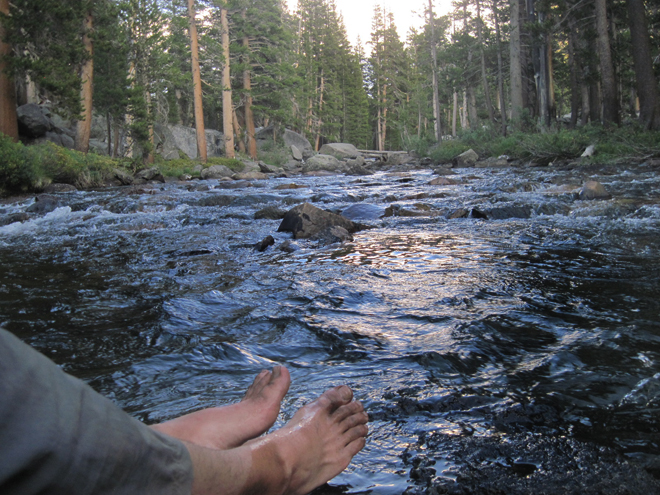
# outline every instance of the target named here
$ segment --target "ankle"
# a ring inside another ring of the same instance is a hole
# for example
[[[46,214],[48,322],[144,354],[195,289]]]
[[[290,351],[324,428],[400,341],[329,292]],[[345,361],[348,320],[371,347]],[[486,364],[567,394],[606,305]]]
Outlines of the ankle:
[[[266,438],[264,438],[249,447],[252,449],[252,467],[254,475],[253,480],[258,480],[255,493],[271,495],[280,495],[292,493],[290,488],[294,473],[294,464],[292,456],[288,452],[285,442],[280,438],[279,431]]]

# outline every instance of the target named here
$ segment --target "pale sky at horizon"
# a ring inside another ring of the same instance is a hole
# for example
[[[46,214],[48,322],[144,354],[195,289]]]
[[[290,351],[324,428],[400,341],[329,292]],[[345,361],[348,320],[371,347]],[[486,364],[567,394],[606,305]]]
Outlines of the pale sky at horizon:
[[[382,5],[389,11],[393,13],[397,30],[402,41],[406,40],[410,27],[420,28],[423,24],[423,15],[424,9],[428,4],[428,0],[335,0],[338,10],[343,16],[349,40],[354,47],[359,34],[363,47],[368,51],[366,43],[370,38],[372,19],[375,5]],[[435,16],[446,15],[451,9],[451,0],[434,0]],[[288,4],[291,10],[295,10],[298,0],[288,0]]]

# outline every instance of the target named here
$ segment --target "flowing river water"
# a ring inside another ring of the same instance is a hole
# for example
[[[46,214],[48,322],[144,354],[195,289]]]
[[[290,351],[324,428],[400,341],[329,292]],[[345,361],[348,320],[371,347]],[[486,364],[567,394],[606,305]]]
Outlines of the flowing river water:
[[[59,194],[62,207],[24,222],[0,227],[0,323],[145,422],[156,422],[205,407],[237,401],[259,370],[284,363],[293,377],[276,428],[304,404],[335,384],[348,383],[371,416],[368,443],[348,469],[318,493],[660,493],[660,429],[660,176],[652,163],[626,167],[460,169],[452,177],[456,185],[431,186],[431,171],[379,172],[369,177],[300,177],[253,182],[253,187],[232,188],[218,181],[175,183]],[[339,212],[357,204],[370,204],[358,210],[371,214],[357,220],[372,227],[355,234],[352,242],[319,247],[314,241],[296,240],[293,253],[277,249],[292,235],[278,232],[279,220],[254,220],[255,212],[269,205],[286,210],[302,201]],[[528,212],[529,218],[446,218],[459,208],[485,211],[506,207]],[[572,192],[590,178],[602,182],[614,199],[579,201]],[[377,212],[392,204],[425,216],[378,216]],[[33,198],[4,205],[5,215],[26,211]],[[276,244],[261,253],[251,247],[270,234]],[[295,181],[299,189],[277,189]]]

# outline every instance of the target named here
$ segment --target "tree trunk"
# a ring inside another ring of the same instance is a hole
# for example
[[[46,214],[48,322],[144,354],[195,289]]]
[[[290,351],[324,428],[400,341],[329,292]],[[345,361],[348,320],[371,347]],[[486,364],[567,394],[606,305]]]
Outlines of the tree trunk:
[[[607,19],[607,0],[595,0],[596,25],[598,35],[597,42],[601,73],[603,105],[603,123],[606,125],[613,124],[620,125],[618,91],[611,53],[609,33],[609,25]]]
[[[155,160],[154,132],[153,119],[150,118],[150,122],[148,129],[150,148],[148,154],[142,157],[145,164],[153,164]],[[148,110],[149,115],[151,115],[152,101],[151,97],[151,93],[149,90],[145,90],[145,96],[146,106]],[[146,73],[145,75],[143,84],[145,88],[149,88],[149,84],[146,78]]]
[[[120,138],[120,128],[119,124],[115,120],[114,127],[114,140],[112,152],[111,158],[115,158],[119,156]]]
[[[573,129],[577,126],[580,102],[580,94],[579,77],[580,71],[576,55],[576,31],[574,19],[572,15],[569,20],[568,47],[568,58],[570,74],[571,106],[571,118],[569,128]]]
[[[601,122],[602,110],[602,105],[601,92],[600,87],[598,82],[591,82],[589,90],[589,100],[590,116],[591,122]]]
[[[246,63],[246,67],[243,73],[243,88],[245,92],[244,100],[245,122],[247,152],[249,157],[254,160],[257,160],[258,156],[255,134],[255,127],[252,107],[253,101],[251,91],[251,72],[249,66],[249,60],[250,46],[247,34],[243,39],[243,46],[245,50]],[[246,11],[243,11],[243,17],[246,18]]]
[[[457,128],[458,106],[458,94],[454,89],[453,98],[453,103],[452,126],[452,137],[456,137],[457,133]]]
[[[18,142],[18,127],[16,109],[16,92],[13,79],[5,72],[6,66],[4,58],[11,55],[12,51],[12,47],[4,42],[5,33],[2,25],[0,22],[0,133],[5,134],[15,142]],[[9,15],[9,0],[0,0],[0,14]]]
[[[494,113],[487,76],[485,56],[484,46],[482,32],[482,25],[480,0],[476,0],[477,14],[477,34],[480,51],[482,81],[484,89],[485,102],[488,112],[490,121],[494,124],[496,123]]]
[[[468,120],[470,129],[475,130],[478,126],[478,117],[477,108],[476,95],[473,87],[471,85],[467,87],[468,105]]]
[[[81,89],[81,99],[83,106],[83,119],[78,121],[76,126],[75,147],[77,151],[87,153],[89,149],[89,143],[91,132],[92,117],[93,97],[93,43],[90,34],[93,28],[93,16],[91,12],[88,12],[83,22],[83,31],[82,42],[87,58],[82,64],[80,69]]]
[[[521,61],[521,44],[520,21],[520,0],[510,0],[511,10],[510,58],[511,98],[511,117],[515,122],[521,119],[524,106],[523,99],[522,66]]]
[[[243,132],[239,122],[237,114],[235,108],[233,111],[232,125],[233,123],[233,131],[235,135],[238,142],[238,148],[240,153],[246,153],[246,147],[243,138]]]
[[[112,156],[112,125],[111,116],[109,112],[107,112],[106,114],[106,118],[107,140],[108,138],[107,145],[107,150],[108,156]]]
[[[507,115],[504,91],[503,57],[502,52],[500,27],[499,23],[497,5],[497,0],[492,0],[492,8],[495,22],[496,32],[497,57],[498,69],[497,79],[498,81],[498,90],[500,106],[501,132],[503,136],[507,136]]]
[[[188,0],[189,28],[189,32],[191,44],[191,55],[192,65],[193,87],[194,110],[198,155],[203,164],[207,162],[207,148],[205,132],[202,97],[201,74],[199,65],[198,40],[195,18],[194,0]]]
[[[383,113],[382,115],[383,119],[383,123],[380,128],[381,135],[380,142],[381,148],[377,151],[385,151],[385,140],[387,137],[387,84],[383,84]]]
[[[440,143],[442,140],[442,132],[440,114],[440,107],[439,96],[438,79],[437,54],[434,19],[432,0],[429,0],[429,19],[431,30],[431,46],[432,68],[433,109],[434,125],[436,142]]]
[[[232,119],[233,115],[232,108],[232,95],[230,70],[229,29],[227,16],[226,1],[221,10],[222,44],[224,59],[222,74],[223,90],[222,106],[223,110],[223,128],[225,143],[225,154],[227,158],[235,158],[233,128]]]
[[[590,106],[591,104],[590,91],[590,87],[587,82],[583,81],[581,85],[581,96],[582,106],[580,123],[584,126],[588,123],[591,115],[591,110]]]
[[[316,127],[315,149],[317,152],[320,148],[321,133],[322,123],[321,117],[323,109],[324,101],[325,81],[324,72],[321,68],[320,82],[319,95],[319,103],[318,112],[319,114]]]
[[[648,27],[643,0],[628,0],[627,3],[633,50],[633,58],[637,90],[640,106],[640,120],[647,129],[660,130],[660,98],[658,93],[657,82],[654,74],[651,53]]]

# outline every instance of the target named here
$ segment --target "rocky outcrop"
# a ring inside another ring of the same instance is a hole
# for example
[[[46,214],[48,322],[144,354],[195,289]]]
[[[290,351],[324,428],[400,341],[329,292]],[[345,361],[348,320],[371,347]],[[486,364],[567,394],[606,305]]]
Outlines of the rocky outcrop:
[[[54,126],[47,114],[48,110],[36,104],[27,104],[18,107],[17,112],[19,132],[22,135],[29,138],[37,138],[46,136],[46,132],[53,130]]]
[[[308,203],[304,203],[295,207],[287,212],[277,231],[280,232],[292,232],[295,239],[306,238],[310,238],[319,235],[327,229],[331,227],[342,227],[349,233],[353,233],[360,230],[362,226],[340,215],[320,209]]]
[[[309,141],[302,135],[286,128],[283,135],[283,140],[285,144],[289,147],[294,146],[301,152],[308,150],[313,150],[313,148]]]
[[[159,137],[156,143],[157,152],[161,154],[165,159],[179,159],[179,150],[186,154],[189,158],[193,159],[198,158],[196,129],[179,125],[169,125],[167,126],[157,126],[155,136]],[[207,147],[207,157],[213,157],[222,156],[224,151],[224,138],[222,133],[218,131],[207,129],[205,132]]]

